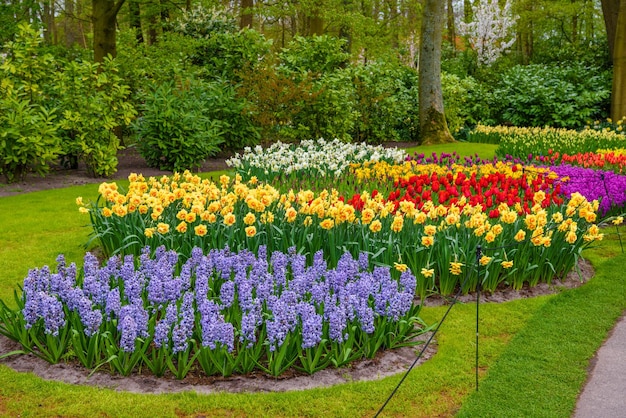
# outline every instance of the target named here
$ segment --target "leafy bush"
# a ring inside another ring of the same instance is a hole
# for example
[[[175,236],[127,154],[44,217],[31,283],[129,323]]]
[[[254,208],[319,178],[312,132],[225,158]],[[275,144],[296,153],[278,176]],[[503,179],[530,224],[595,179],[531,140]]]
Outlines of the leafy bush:
[[[223,139],[221,149],[226,150],[240,150],[247,146],[252,146],[258,144],[260,137],[261,128],[255,124],[251,114],[247,110],[249,105],[246,99],[238,96],[236,87],[230,83],[224,82],[207,83],[207,94],[205,98],[205,104],[206,116],[213,120],[220,122]]]
[[[496,123],[511,124],[517,126],[551,126],[555,127],[580,128],[590,119],[602,118],[605,114],[611,89],[609,73],[601,71],[597,68],[578,65],[563,66],[555,65],[529,65],[527,66],[516,66],[503,74],[493,92],[491,107]]]
[[[238,80],[237,70],[253,68],[269,52],[271,44],[262,34],[252,29],[239,30],[237,25],[232,17],[217,10],[208,10],[201,8],[197,8],[185,13],[169,27],[172,31],[183,34],[189,39],[195,39],[195,46],[189,57],[194,65],[205,67],[204,72],[209,79],[219,79]]]
[[[311,98],[305,101],[304,106],[294,117],[293,125],[296,129],[299,140],[315,138],[335,138],[345,141],[351,141],[358,116],[354,86],[349,71],[343,70],[322,75],[319,79],[313,81]],[[307,73],[310,77],[312,73]]]
[[[472,77],[461,78],[453,74],[442,73],[442,85],[445,108],[446,121],[451,132],[455,133],[468,124],[475,124],[476,122],[473,117],[472,112],[473,108],[473,104],[470,98],[470,93],[477,88],[478,84]]]
[[[55,116],[55,112],[46,110],[43,106],[35,104],[22,92],[10,85],[5,85],[0,91],[0,144],[0,171],[9,183],[22,178],[30,168],[42,175],[48,172],[50,164],[55,161],[61,151],[59,137],[57,133],[58,123]]]
[[[357,141],[364,141],[371,144],[378,144],[388,141],[399,141],[399,135],[396,129],[403,121],[407,112],[411,107],[402,102],[400,97],[407,98],[404,85],[400,76],[401,72],[400,67],[389,65],[385,63],[374,63],[366,65],[355,65],[346,70],[351,77],[355,98],[355,110],[358,115],[352,137]]]
[[[207,83],[196,80],[187,80],[176,85],[172,82],[155,85],[144,95],[144,102],[140,109],[141,115],[135,126],[138,139],[139,150],[149,166],[165,170],[180,171],[198,166],[207,158],[219,150],[218,146],[223,140],[221,123],[209,117],[209,109],[206,104],[210,102],[211,90]]]
[[[135,104],[139,104],[140,90],[152,82],[159,84],[179,77],[183,74],[187,77],[197,76],[202,69],[193,65],[191,59],[196,47],[200,45],[202,40],[188,37],[176,32],[166,32],[158,38],[158,43],[151,45],[144,43],[137,43],[134,32],[121,30],[118,34],[118,54],[115,60],[126,83],[130,86]]]
[[[324,35],[320,36],[315,35],[311,37],[296,36],[289,44],[279,55],[280,63],[281,67],[296,73],[303,73],[310,72],[319,75],[324,74],[338,70],[347,66],[349,62],[349,54],[343,51],[347,40]]]
[[[38,32],[25,24],[21,24],[15,40],[4,45],[8,55],[0,62],[0,171],[9,182],[22,178],[30,168],[42,175],[49,171],[49,165],[55,161],[61,151],[59,137],[57,133],[58,124],[54,108],[50,107],[45,89],[51,84],[50,77],[54,72],[56,64],[51,54],[39,54],[39,47],[42,41]]]
[[[246,104],[245,110],[260,130],[262,138],[266,142],[280,141],[287,142],[292,142],[297,139],[306,139],[310,137],[309,127],[298,124],[306,106],[312,106],[320,92],[314,90],[313,82],[307,77],[296,79],[290,74],[283,72],[277,72],[274,66],[263,66],[252,72],[241,73],[242,81],[237,88],[237,95],[244,100]]]
[[[60,123],[62,139],[63,154],[70,158],[84,161],[89,173],[94,176],[108,176],[116,172],[117,166],[117,152],[120,146],[115,130],[118,126],[129,125],[137,113],[129,101],[130,91],[118,74],[117,67],[113,60],[107,59],[101,64],[75,61],[67,62],[57,77],[55,85],[56,100],[63,117]]]

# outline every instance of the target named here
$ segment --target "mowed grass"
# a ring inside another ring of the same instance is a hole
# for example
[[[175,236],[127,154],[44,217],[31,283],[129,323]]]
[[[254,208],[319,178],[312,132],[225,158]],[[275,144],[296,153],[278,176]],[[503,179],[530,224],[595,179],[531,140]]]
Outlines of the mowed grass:
[[[583,385],[590,359],[626,306],[625,278],[622,272],[626,257],[622,253],[617,239],[614,235],[599,243],[599,247],[585,252],[596,268],[596,276],[589,284],[559,294],[497,304],[484,304],[480,306],[479,391],[475,392],[475,344],[476,308],[474,304],[456,304],[436,335],[437,354],[411,372],[381,415],[402,417],[465,416],[471,417],[498,416],[571,416],[577,396]],[[371,382],[353,382],[332,387],[284,393],[218,394],[201,395],[191,392],[158,395],[138,394],[44,380],[30,373],[19,373],[0,365],[0,416],[172,416],[183,417],[262,416],[273,417],[306,416],[368,417],[375,414],[402,378],[398,375]],[[96,199],[97,184],[0,198],[0,298],[10,301],[14,290],[31,268],[49,264],[52,268],[59,253],[80,264],[89,233],[88,216],[79,214],[75,205],[75,198]],[[423,308],[421,315],[429,324],[439,321],[447,307]],[[427,153],[453,150],[428,146]],[[474,154],[466,150],[462,154]]]

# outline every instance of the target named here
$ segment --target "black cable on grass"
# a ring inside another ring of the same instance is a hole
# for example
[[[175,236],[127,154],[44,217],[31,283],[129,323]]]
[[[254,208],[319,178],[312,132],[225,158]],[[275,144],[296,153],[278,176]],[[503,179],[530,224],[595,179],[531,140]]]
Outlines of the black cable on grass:
[[[419,360],[421,358],[450,312],[453,306],[457,303],[462,291],[469,279],[471,270],[468,267],[467,273],[459,289],[452,300],[452,302],[446,311],[435,329],[414,361],[393,390],[389,396],[374,416],[374,418],[378,417],[397,392]],[[476,391],[478,391],[479,383],[479,303],[481,287],[480,272],[480,259],[483,253],[483,249],[481,245],[477,245],[476,250],[477,286],[476,309],[476,339],[475,362],[475,377]],[[485,248],[485,251],[491,251],[509,248],[517,245],[508,245],[496,247]]]
[[[397,392],[408,376],[408,375],[420,359],[432,341],[434,337],[447,317],[452,308],[457,302],[462,291],[469,279],[471,269],[468,269],[466,276],[459,289],[452,300],[452,302],[446,311],[435,329],[414,361],[393,390],[389,396],[377,412],[374,417],[378,417]],[[477,286],[476,307],[476,340],[475,363],[475,377],[476,391],[478,391],[479,383],[479,310],[481,286],[480,273],[480,260],[483,249],[479,244],[476,249]],[[485,251],[491,251],[510,248],[520,245],[516,243],[514,244],[506,245],[495,247],[485,248]],[[609,196],[605,181],[603,183],[608,196]],[[548,228],[547,232],[556,227]],[[522,172],[526,169],[522,166]],[[605,180],[603,174],[601,179]],[[525,171],[532,173],[532,170]],[[620,237],[620,245],[621,243],[621,235]]]
[[[480,267],[481,266],[480,261],[482,253],[482,249],[481,245],[478,245],[476,251],[477,280],[476,297],[476,339],[475,362],[475,377],[476,391],[478,391],[479,383],[479,304],[481,288]]]
[[[457,303],[463,289],[469,280],[471,269],[467,268],[467,273],[459,289],[452,300],[452,302],[446,311],[435,329],[427,340],[419,354],[409,368],[404,374],[401,379],[383,404],[373,417],[377,418],[397,392],[400,387],[404,382],[408,375],[423,355],[442,325],[454,305]],[[480,252],[480,244],[477,248],[477,253]],[[478,358],[478,351],[475,357]],[[477,254],[477,261],[479,257]],[[478,380],[478,374],[476,378]],[[478,350],[478,345],[476,349]],[[477,338],[478,340],[478,333]]]

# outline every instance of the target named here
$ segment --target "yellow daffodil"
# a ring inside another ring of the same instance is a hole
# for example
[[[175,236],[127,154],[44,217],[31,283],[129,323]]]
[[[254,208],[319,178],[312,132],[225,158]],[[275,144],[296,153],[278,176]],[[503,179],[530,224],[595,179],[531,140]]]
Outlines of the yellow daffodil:
[[[296,220],[297,215],[297,211],[292,207],[289,207],[285,212],[285,217],[287,221],[287,222],[292,223]]]
[[[460,262],[450,262],[450,266],[449,270],[452,275],[460,275],[462,271],[462,267],[464,264]]]
[[[322,229],[329,230],[333,228],[334,226],[334,222],[332,219],[328,218],[327,218],[320,222],[320,226]]]
[[[231,212],[227,213],[226,213],[223,218],[223,223],[227,226],[232,226],[236,221],[236,216]]]
[[[408,266],[406,264],[400,263],[395,263],[394,261],[394,267],[397,271],[404,272],[408,269]]]
[[[421,237],[421,244],[425,247],[429,247],[433,245],[434,243],[434,237],[432,236],[427,235]]]
[[[392,223],[391,228],[392,231],[397,233],[402,231],[403,227],[404,219],[404,217],[400,215],[396,215]]]
[[[244,216],[243,220],[244,224],[248,225],[249,226],[255,223],[256,219],[256,217],[253,213],[249,212]]]
[[[434,269],[421,268],[421,274],[426,278],[430,278],[434,276]]]
[[[437,231],[437,227],[433,225],[426,225],[424,228],[424,232],[427,236],[431,236],[431,237],[435,235]]]
[[[180,233],[186,233],[187,231],[187,227],[188,227],[186,222],[185,221],[181,221],[176,227],[176,230]]]
[[[273,212],[269,211],[265,211],[267,212],[262,213],[260,217],[260,222],[264,224],[270,224],[274,222],[274,216]]]
[[[165,234],[169,232],[170,227],[168,224],[162,223],[158,223],[157,226],[157,232],[159,232],[161,234]]]
[[[369,226],[370,231],[376,233],[381,231],[382,227],[382,226],[381,222],[377,219],[372,222],[371,223]]]
[[[194,231],[195,235],[200,236],[204,236],[208,233],[208,229],[206,225],[202,224],[201,224],[194,227]]]

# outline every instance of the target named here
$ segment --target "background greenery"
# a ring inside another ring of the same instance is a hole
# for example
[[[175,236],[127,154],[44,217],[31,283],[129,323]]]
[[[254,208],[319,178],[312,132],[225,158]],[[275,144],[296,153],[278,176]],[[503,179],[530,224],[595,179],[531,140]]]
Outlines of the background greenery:
[[[184,3],[128,0],[110,2],[121,7],[117,15],[117,58],[94,67],[89,19],[93,5],[83,0],[66,0],[63,5],[48,1],[26,1],[0,6],[0,18],[7,23],[0,32],[0,93],[0,136],[6,140],[0,148],[0,170],[10,182],[32,168],[42,173],[59,160],[71,166],[82,160],[94,175],[107,176],[116,170],[116,150],[120,145],[136,143],[151,167],[190,168],[219,150],[237,150],[260,143],[324,138],[377,144],[390,141],[419,142],[418,81],[416,66],[417,37],[422,21],[422,2],[413,0],[351,2],[333,0],[255,4],[251,9],[247,1],[223,3],[212,0],[190,0]],[[513,47],[491,65],[480,65],[467,37],[460,31],[461,23],[470,21],[478,0],[449,0],[444,40],[442,85],[448,126],[459,140],[478,122],[489,125],[548,126],[577,129],[608,116],[612,69],[600,2],[585,0],[512,0],[512,11],[518,18],[509,36],[516,35]]]

